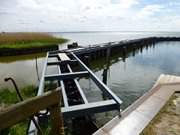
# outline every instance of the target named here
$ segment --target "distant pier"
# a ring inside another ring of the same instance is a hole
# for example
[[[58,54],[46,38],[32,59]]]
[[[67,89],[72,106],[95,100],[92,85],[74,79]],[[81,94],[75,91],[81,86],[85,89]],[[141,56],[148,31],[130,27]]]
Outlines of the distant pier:
[[[108,55],[109,51],[111,54],[120,53],[121,53],[124,59],[126,58],[127,52],[134,52],[137,50],[142,50],[143,48],[147,48],[153,46],[155,46],[155,43],[169,41],[180,41],[180,37],[147,37],[149,38],[144,38],[129,40],[124,40],[115,42],[111,42],[99,44],[92,45],[86,46],[78,46],[78,44],[76,43],[69,45],[68,49],[53,51],[49,52],[49,56],[57,56],[57,54],[61,52],[65,52],[67,53],[72,52],[76,55],[83,60],[87,55],[91,60],[95,60],[100,57],[104,57]]]

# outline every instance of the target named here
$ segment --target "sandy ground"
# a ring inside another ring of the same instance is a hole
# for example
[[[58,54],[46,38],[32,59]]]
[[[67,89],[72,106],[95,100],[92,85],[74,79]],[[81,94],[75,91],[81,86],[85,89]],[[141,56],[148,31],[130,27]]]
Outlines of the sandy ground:
[[[161,110],[157,115],[144,130],[141,134],[142,135],[180,135],[180,93],[175,93],[168,102]]]

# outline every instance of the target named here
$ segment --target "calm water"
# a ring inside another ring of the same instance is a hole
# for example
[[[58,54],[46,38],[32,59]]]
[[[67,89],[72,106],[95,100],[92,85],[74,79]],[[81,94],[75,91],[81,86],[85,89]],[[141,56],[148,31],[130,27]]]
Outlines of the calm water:
[[[131,52],[127,59],[123,63],[121,56],[117,54],[110,57],[109,66],[104,58],[99,59],[90,63],[90,68],[95,72],[98,77],[102,79],[103,68],[108,68],[108,80],[107,85],[124,101],[123,108],[127,107],[130,104],[145,92],[150,89],[160,74],[169,74],[180,75],[180,61],[179,63],[180,55],[180,42],[163,42],[155,45],[155,47],[148,48],[144,48],[142,52],[139,51],[135,53],[135,57]],[[10,83],[5,83],[3,79],[9,76],[13,77],[17,81],[18,85],[22,87],[26,85],[38,85],[38,79],[36,69],[36,61],[35,57],[38,57],[37,62],[38,60],[39,75],[41,75],[41,71],[43,64],[45,55],[41,54],[36,55],[32,55],[12,57],[0,57],[0,88],[7,87],[11,87]],[[155,36],[162,35],[166,36],[168,35],[172,36],[176,36],[180,35],[179,33],[160,33],[126,32],[125,33],[119,32],[106,32],[102,33],[98,32],[99,33],[53,33],[53,35],[58,36],[62,36],[66,38],[71,39],[70,42],[78,41],[79,44],[85,46],[91,44],[101,43],[113,41],[151,36]],[[98,89],[94,86],[91,80],[81,79],[80,82],[86,94],[91,102],[102,98],[102,96]],[[61,48],[66,48],[66,43],[60,47]]]
[[[73,42],[78,42],[79,45],[84,46],[97,44],[102,43],[112,42],[116,41],[132,39],[139,38],[154,36],[180,36],[180,32],[76,32],[72,33],[50,33],[53,34],[55,36],[60,37],[62,36],[68,39],[70,39],[70,43]],[[64,45],[62,46],[59,47],[61,48],[66,48],[66,46]]]
[[[107,62],[103,59],[98,60],[91,63],[91,68],[96,74],[102,80],[103,69],[108,68],[108,79],[107,83],[108,87],[110,87],[112,91],[114,91],[124,102],[122,107],[124,108],[126,107],[152,87],[155,82],[161,73],[165,74],[180,75],[180,61],[179,63],[180,55],[180,42],[164,42],[156,44],[154,47],[145,48],[142,52],[138,51],[137,51],[134,56],[131,52],[124,62],[119,54],[111,57],[110,64],[110,66],[107,66]],[[102,96],[98,89],[93,85],[91,81],[84,80],[83,79],[81,84],[82,84],[86,90],[86,93],[89,97],[89,101],[93,101],[98,99],[92,95],[97,95],[98,98],[102,98]]]

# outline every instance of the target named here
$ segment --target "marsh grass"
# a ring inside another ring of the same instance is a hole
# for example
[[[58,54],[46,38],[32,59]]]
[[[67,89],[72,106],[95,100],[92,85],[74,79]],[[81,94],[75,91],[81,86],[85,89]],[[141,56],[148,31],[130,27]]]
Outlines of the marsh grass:
[[[13,104],[20,102],[18,97],[17,96],[16,91],[13,89],[4,88],[0,90],[0,111],[2,108],[2,110],[7,107]],[[2,131],[0,134],[5,135],[9,135],[7,134],[14,135],[25,135],[26,133],[27,128],[28,124],[28,120],[29,119],[25,120],[15,125],[9,129],[4,130],[3,134]],[[22,97],[25,99],[32,97],[34,97],[35,96],[37,91],[37,87],[31,85],[26,87],[25,87],[21,89],[20,90]]]
[[[48,47],[54,45],[61,44],[66,42],[69,40],[62,38],[58,38],[54,37],[49,34],[45,33],[0,33],[0,50],[1,48],[6,49],[10,49],[33,48],[39,48]]]
[[[19,98],[18,98],[15,90],[13,89],[4,88],[0,90],[0,104],[1,108],[2,106],[6,106],[5,107],[10,105],[13,104],[17,103],[19,102]],[[20,92],[23,98],[25,99],[35,96],[35,94],[37,90],[38,89],[34,86],[30,86],[32,85],[25,87],[20,90]]]

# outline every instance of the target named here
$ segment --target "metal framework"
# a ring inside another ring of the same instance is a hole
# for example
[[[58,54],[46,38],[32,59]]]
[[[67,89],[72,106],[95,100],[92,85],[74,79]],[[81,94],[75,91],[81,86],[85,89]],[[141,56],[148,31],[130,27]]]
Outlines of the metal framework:
[[[63,105],[61,108],[61,112],[63,113],[63,117],[72,117],[88,115],[102,112],[116,110],[120,112],[120,106],[122,103],[118,96],[117,96],[99,79],[84,63],[72,52],[64,53],[66,52],[57,52],[57,54],[50,55],[52,54],[47,53],[41,79],[40,82],[37,96],[44,94],[44,86],[46,81],[52,81],[57,80],[58,84],[62,91]],[[78,81],[78,79],[83,78],[83,77],[87,77],[91,78],[96,85],[108,99],[106,100],[94,102],[89,103]],[[58,66],[58,74],[54,74],[46,75],[46,70],[48,66]],[[78,68],[81,70],[77,72],[73,72],[72,65],[75,64],[80,67]],[[32,130],[35,130],[35,128],[31,122],[29,133],[32,133]],[[58,61],[54,61],[48,62],[49,58],[53,58],[51,57],[57,58]],[[73,92],[74,96],[71,96]]]

